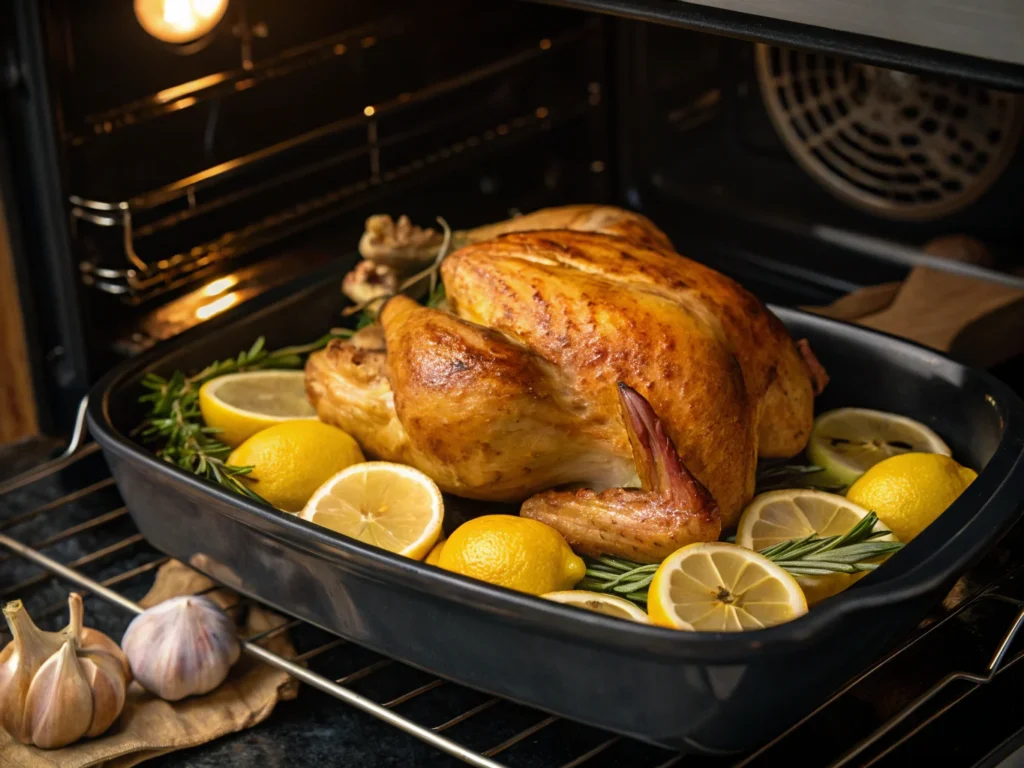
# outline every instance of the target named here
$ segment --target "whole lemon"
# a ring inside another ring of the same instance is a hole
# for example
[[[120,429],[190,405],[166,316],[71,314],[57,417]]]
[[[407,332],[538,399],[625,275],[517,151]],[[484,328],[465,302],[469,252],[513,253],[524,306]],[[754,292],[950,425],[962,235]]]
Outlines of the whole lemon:
[[[251,473],[243,477],[242,482],[251,483],[252,490],[280,509],[291,512],[299,512],[316,490],[336,473],[350,466],[365,461],[358,443],[344,431],[318,421],[294,420],[281,423],[258,432],[246,440],[229,455],[227,463],[239,466],[255,466]]]
[[[586,570],[583,560],[574,554],[560,533],[546,524],[534,520],[508,515],[488,515],[471,520],[460,526],[443,545],[438,564],[441,568],[519,591],[537,595],[569,589],[582,579]]]
[[[863,507],[876,513],[883,524],[905,543],[910,541],[947,509],[977,476],[975,471],[964,467],[948,456],[930,453],[907,453],[881,461],[866,471],[849,489],[847,498]]]

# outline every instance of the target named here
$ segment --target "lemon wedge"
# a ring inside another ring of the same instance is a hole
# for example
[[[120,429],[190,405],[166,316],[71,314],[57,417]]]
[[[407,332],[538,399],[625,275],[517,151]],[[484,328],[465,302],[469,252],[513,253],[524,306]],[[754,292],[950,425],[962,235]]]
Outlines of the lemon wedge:
[[[582,590],[569,590],[546,593],[540,597],[546,599],[609,616],[645,624],[651,624],[650,619],[646,613],[634,604],[620,597]]]
[[[316,419],[316,413],[305,393],[305,375],[303,371],[266,370],[229,374],[209,380],[199,390],[200,411],[207,426],[218,429],[217,439],[232,447],[236,447],[257,432],[279,423],[300,419]]]
[[[933,453],[950,456],[952,451],[933,430],[915,420],[892,413],[858,408],[843,408],[824,413],[815,420],[807,450],[808,457],[813,464],[821,467],[842,484],[849,486],[873,465],[892,456],[913,452]]]
[[[843,496],[807,489],[794,489],[768,492],[755,497],[743,512],[737,529],[736,544],[754,550],[761,550],[792,539],[798,539],[815,534],[822,537],[843,535],[869,514],[867,510]],[[811,606],[845,589],[868,572],[855,574],[803,575],[795,577]],[[895,537],[890,533],[873,541],[896,541]],[[883,530],[887,527],[879,521],[873,530]]]
[[[704,542],[687,545],[669,556],[658,568],[648,590],[648,612],[652,623],[682,630],[731,632],[761,629],[789,621],[807,613],[807,603],[801,587],[789,573],[759,553],[738,545],[722,542]]]
[[[408,466],[385,462],[366,462],[349,467],[334,475],[315,492],[299,515],[304,519],[357,540],[421,561],[433,548],[442,531],[443,505],[441,493],[434,481],[418,470]]]

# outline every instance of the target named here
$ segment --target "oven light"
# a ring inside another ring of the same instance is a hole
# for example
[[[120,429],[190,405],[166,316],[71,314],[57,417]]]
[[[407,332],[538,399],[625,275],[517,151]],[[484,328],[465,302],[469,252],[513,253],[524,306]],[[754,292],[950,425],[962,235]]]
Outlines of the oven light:
[[[194,315],[201,320],[206,320],[228,309],[237,303],[239,299],[239,292],[233,292],[222,296],[209,303],[197,308]]]
[[[202,290],[203,295],[209,297],[217,296],[223,293],[237,284],[239,280],[237,276],[233,275],[218,278],[207,284]]]
[[[134,0],[134,10],[138,21],[144,30],[161,41],[177,44],[184,44],[198,39],[209,33],[222,19],[226,11],[229,0]]]

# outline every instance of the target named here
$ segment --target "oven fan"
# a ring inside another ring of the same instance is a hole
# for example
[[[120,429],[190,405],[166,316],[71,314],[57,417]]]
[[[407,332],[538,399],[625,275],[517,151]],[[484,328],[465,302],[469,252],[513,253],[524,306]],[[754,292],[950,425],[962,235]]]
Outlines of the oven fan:
[[[998,178],[1014,154],[1021,132],[1024,111],[1020,96],[943,78],[910,74],[853,62],[830,56],[759,44],[756,53],[758,79],[768,113],[788,150],[813,178],[838,197],[876,215],[899,220],[929,220],[959,211],[981,196]]]

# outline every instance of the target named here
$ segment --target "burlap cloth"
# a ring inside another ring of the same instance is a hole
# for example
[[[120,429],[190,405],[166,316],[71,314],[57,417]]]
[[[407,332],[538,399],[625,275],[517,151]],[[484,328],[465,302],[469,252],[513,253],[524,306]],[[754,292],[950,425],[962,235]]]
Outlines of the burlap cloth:
[[[172,751],[198,745],[253,726],[267,718],[278,701],[295,698],[298,683],[285,673],[251,659],[243,654],[223,684],[209,694],[173,703],[165,702],[146,692],[134,681],[129,688],[126,703],[119,720],[102,737],[81,741],[59,750],[42,750],[21,745],[0,728],[0,766],[24,768],[78,768],[101,765],[105,768],[125,768]],[[154,586],[139,604],[149,607],[171,597],[198,592],[213,587],[214,583],[177,561],[170,561],[159,569]],[[241,628],[243,636],[251,636],[283,624],[286,619],[257,607],[250,607]],[[294,649],[285,631],[266,639],[264,646],[283,657],[294,655]],[[217,590],[206,595],[223,607],[237,604],[238,596],[227,590]]]

